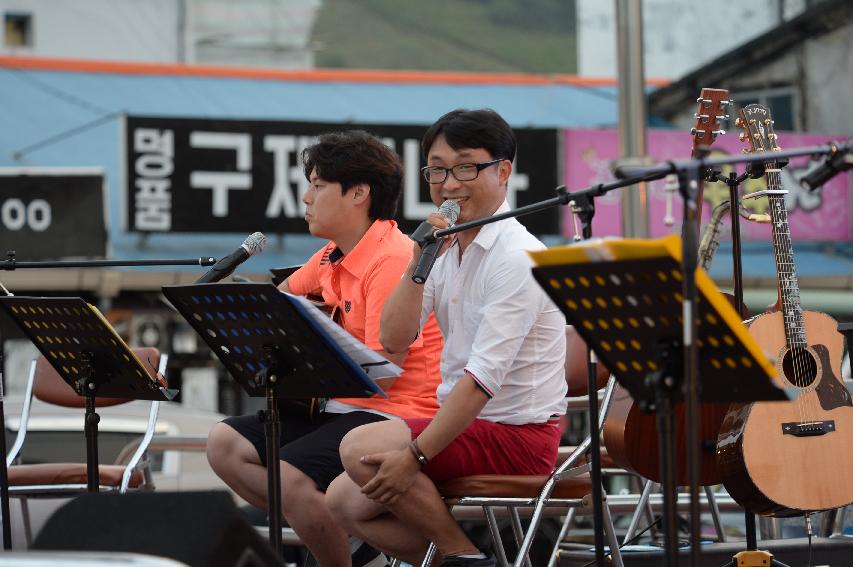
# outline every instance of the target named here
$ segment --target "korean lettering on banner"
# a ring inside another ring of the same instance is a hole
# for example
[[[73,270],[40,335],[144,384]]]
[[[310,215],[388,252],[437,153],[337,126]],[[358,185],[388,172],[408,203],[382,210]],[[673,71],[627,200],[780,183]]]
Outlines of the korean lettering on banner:
[[[404,190],[397,219],[403,231],[410,231],[435,209],[419,170],[422,165],[420,141],[426,126],[301,123],[290,122],[165,118],[131,116],[126,118],[126,164],[127,228],[132,231],[150,232],[242,232],[259,230],[271,233],[303,233],[307,231],[302,200],[309,186],[301,165],[301,153],[320,133],[353,128],[364,129],[376,135],[400,154],[404,164]],[[553,197],[557,181],[557,130],[520,129],[516,131],[520,151],[509,183],[507,199],[513,208]],[[526,216],[519,219],[538,235],[559,233],[559,211],[552,210]]]
[[[782,170],[782,186],[788,191],[785,198],[792,238],[796,240],[826,241],[851,239],[849,175],[837,175],[817,192],[810,192],[800,186],[799,179],[821,162],[805,158],[795,159]],[[591,130],[571,129],[565,131],[564,145],[565,183],[569,191],[614,180],[609,166],[619,157],[617,130]],[[692,140],[689,134],[679,130],[649,130],[648,135],[649,154],[656,161],[688,159]],[[680,231],[681,201],[677,193],[673,198],[674,227],[663,224],[666,207],[665,180],[648,183],[650,236],[656,237]],[[620,190],[616,190],[596,199],[596,213],[593,223],[593,234],[597,236],[622,235]],[[712,208],[730,197],[727,184],[717,182],[704,184],[703,224],[709,220]],[[779,133],[779,141],[787,148],[824,144],[827,140],[844,138],[824,135]],[[739,154],[744,146],[735,134],[718,137],[712,148],[711,157]],[[772,227],[768,224],[741,222],[743,239],[770,242]],[[767,188],[763,179],[749,179],[740,187],[743,194]],[[747,201],[746,206],[755,213],[769,212],[767,198]],[[731,169],[727,168],[722,172],[727,175]],[[743,166],[738,166],[738,171],[743,171]],[[564,227],[571,226],[564,221]]]

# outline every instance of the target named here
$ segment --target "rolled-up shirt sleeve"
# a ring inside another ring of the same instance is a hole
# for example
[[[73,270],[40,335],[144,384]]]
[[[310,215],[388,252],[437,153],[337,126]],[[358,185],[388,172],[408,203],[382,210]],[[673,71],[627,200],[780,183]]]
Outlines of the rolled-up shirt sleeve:
[[[473,378],[484,391],[492,397],[498,392],[524,341],[530,332],[542,307],[545,296],[531,275],[532,262],[525,251],[516,250],[507,254],[485,281],[485,303],[479,307],[482,317],[475,333],[470,356],[464,371]]]

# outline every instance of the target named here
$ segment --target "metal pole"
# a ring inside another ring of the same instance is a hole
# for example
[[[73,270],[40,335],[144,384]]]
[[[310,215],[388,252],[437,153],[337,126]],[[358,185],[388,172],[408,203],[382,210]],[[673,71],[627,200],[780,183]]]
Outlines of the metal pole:
[[[641,157],[646,155],[646,105],[644,67],[642,4],[642,0],[615,0],[616,14],[617,66],[618,73],[620,157]],[[648,195],[645,183],[640,183],[635,190],[629,190],[621,193],[623,235],[627,237],[649,237],[648,218]]]

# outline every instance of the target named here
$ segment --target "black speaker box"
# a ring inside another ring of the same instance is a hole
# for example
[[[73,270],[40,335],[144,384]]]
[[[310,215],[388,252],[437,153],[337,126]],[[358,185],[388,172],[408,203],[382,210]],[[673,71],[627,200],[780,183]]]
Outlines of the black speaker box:
[[[63,506],[48,519],[31,549],[74,551],[110,551],[140,553],[170,558],[194,567],[259,567],[283,565],[265,539],[255,531],[235,505],[230,494],[221,492],[141,492],[125,494],[98,493],[81,495]]]

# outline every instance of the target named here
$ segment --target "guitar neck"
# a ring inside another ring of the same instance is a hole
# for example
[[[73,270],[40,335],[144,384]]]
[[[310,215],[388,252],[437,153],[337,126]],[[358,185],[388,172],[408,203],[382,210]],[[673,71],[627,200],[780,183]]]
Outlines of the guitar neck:
[[[794,262],[794,257],[786,208],[783,193],[770,193],[768,197],[771,209],[773,242],[777,272],[779,294],[781,301],[786,339],[790,348],[807,346],[802,308],[797,277]],[[766,171],[767,186],[770,191],[778,191],[782,189],[780,177],[781,173],[775,164],[768,163]]]

